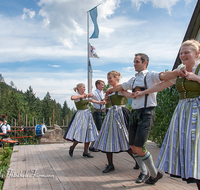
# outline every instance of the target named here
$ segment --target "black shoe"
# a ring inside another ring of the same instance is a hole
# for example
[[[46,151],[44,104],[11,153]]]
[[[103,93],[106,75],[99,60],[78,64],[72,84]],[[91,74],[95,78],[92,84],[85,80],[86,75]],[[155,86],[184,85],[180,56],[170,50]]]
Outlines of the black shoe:
[[[136,163],[133,169],[139,169],[140,168],[137,162]]]
[[[93,148],[95,147],[90,148],[92,147],[89,147],[89,151],[95,152],[99,152],[100,150]]]
[[[111,171],[114,171],[115,169],[113,164],[113,166],[107,165],[105,169],[106,170],[101,171],[104,173],[107,173]]]
[[[136,183],[141,183],[145,181],[145,180],[149,178],[149,173],[146,174],[148,175],[142,174],[140,171],[140,176],[139,174],[137,181],[136,179]]]
[[[152,185],[156,183],[157,181],[163,177],[163,173],[162,173],[158,171],[157,175],[154,179],[151,175],[145,182],[145,183],[149,184],[153,184]]]
[[[72,158],[73,154],[74,149],[71,148],[74,146],[70,146],[69,153],[69,154]]]
[[[84,154],[83,152],[83,157],[93,158],[95,156],[90,155],[90,153]]]

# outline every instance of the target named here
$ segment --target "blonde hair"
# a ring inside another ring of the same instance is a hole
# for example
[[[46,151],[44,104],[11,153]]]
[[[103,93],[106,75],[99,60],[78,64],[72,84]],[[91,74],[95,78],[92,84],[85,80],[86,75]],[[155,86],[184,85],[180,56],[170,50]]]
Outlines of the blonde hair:
[[[115,79],[116,77],[118,81],[118,83],[121,77],[121,74],[119,72],[112,70],[114,71],[110,71],[107,75],[112,75]]]
[[[79,83],[76,85],[77,86],[72,89],[76,92],[79,90],[77,89],[81,87],[85,84],[81,83]]]
[[[189,40],[188,40],[182,43],[181,48],[184,46],[191,46],[194,51],[199,52],[198,59],[200,58],[200,43],[197,41],[193,39]]]

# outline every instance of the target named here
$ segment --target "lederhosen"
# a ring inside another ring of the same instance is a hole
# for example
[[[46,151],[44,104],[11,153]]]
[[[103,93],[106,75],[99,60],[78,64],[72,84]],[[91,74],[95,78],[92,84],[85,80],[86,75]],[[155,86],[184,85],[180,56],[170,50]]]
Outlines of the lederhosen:
[[[101,127],[101,126],[106,115],[106,108],[102,109],[101,110],[102,105],[100,105],[100,109],[98,109],[94,108],[93,115],[93,116],[95,123],[96,126],[98,131],[100,131]],[[97,91],[99,98],[100,96],[101,101],[103,101],[101,97]]]
[[[139,147],[143,147],[144,152],[145,150],[145,145],[148,139],[149,134],[154,124],[155,120],[155,112],[154,108],[156,107],[146,107],[147,103],[147,99],[148,95],[145,95],[145,97],[144,108],[137,109],[133,109],[131,112],[131,114],[129,126],[129,144],[132,145]],[[133,88],[132,92],[139,91],[143,91],[148,88],[147,87],[146,76],[147,78],[148,72],[144,78],[144,87],[137,87]],[[132,86],[133,87],[135,81],[134,79]]]

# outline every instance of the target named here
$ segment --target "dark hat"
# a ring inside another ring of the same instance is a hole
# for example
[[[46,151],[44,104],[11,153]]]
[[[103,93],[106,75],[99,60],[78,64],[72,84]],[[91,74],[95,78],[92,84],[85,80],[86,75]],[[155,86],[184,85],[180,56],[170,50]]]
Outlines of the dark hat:
[[[3,119],[7,119],[7,116],[4,114],[3,114],[1,116]]]
[[[0,118],[0,122],[1,120],[3,123],[4,119],[2,118]]]

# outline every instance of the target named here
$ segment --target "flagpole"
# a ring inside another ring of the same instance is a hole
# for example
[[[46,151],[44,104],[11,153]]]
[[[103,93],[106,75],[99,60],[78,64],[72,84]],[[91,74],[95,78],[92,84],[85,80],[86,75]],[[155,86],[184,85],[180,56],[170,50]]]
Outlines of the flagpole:
[[[90,82],[89,77],[89,65],[90,59],[89,61],[90,53],[89,47],[90,49],[89,44],[89,15],[90,11],[91,11],[95,8],[99,6],[101,3],[99,4],[88,11],[87,12],[87,50],[88,54],[87,63],[87,69],[88,83],[88,93],[90,93],[90,85],[89,85],[90,83],[89,80]],[[92,88],[91,89],[92,91]]]
[[[89,12],[87,12],[87,70],[88,84],[88,94],[89,92]]]

